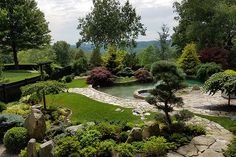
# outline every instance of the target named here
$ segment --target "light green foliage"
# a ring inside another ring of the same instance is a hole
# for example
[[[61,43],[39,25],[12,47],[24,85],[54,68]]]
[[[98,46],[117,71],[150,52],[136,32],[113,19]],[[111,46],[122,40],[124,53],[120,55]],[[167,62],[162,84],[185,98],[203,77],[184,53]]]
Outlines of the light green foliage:
[[[32,49],[25,51],[20,51],[18,54],[19,63],[32,63],[36,64],[34,63],[49,62],[54,62],[56,58],[56,56],[55,52],[52,48],[48,47],[47,48],[41,49]]]
[[[3,111],[3,113],[8,114],[15,114],[20,115],[25,117],[26,116],[31,112],[31,108],[30,105],[29,105],[22,103],[14,103],[12,104],[8,104],[7,108],[5,108],[7,109]]]
[[[236,75],[236,71],[232,70],[226,70],[223,72],[229,75],[235,76]]]
[[[236,5],[235,1],[227,0],[226,1],[222,0],[209,0],[205,1],[193,0],[189,1],[183,0],[180,2],[175,2],[174,5],[175,10],[178,14],[175,18],[179,23],[179,25],[173,29],[175,32],[173,36],[173,44],[178,46],[181,51],[187,43],[194,42],[197,44],[200,49],[208,47],[224,47],[231,48],[235,35],[236,22],[235,18],[236,14]]]
[[[25,128],[21,127],[14,127],[7,131],[5,135],[4,134],[4,138],[3,141],[4,145],[8,151],[15,153],[19,153],[20,150],[24,148],[27,144],[28,140],[28,136],[27,131]]]
[[[53,48],[55,52],[56,56],[56,62],[62,66],[67,66],[70,62],[70,58],[71,60],[70,55],[71,57],[70,53],[71,53],[70,49],[70,45],[64,41],[56,41],[58,42],[54,43]]]
[[[67,137],[63,137],[56,141],[56,145],[53,150],[53,151],[57,157],[68,157],[70,154],[75,153],[80,151],[81,149],[80,143],[76,137],[72,137],[68,136]]]
[[[81,156],[86,157],[95,157],[97,153],[97,149],[96,148],[91,146],[88,146],[84,148],[80,151]]]
[[[102,58],[103,62],[103,66],[104,66],[110,71],[114,74],[115,74],[124,68],[124,65],[123,64],[124,58],[127,52],[122,50],[117,50],[116,47],[112,46],[110,47],[109,47],[107,51]]]
[[[119,129],[116,125],[112,125],[108,123],[104,122],[100,123],[97,127],[95,127],[102,135],[102,139],[113,139],[115,140],[118,133]]]
[[[141,66],[151,65],[153,63],[159,60],[160,60],[159,55],[159,53],[157,49],[153,46],[149,46],[140,53],[139,52],[138,56],[140,63]]]
[[[224,156],[227,157],[236,157],[236,137],[234,137],[234,138],[230,145],[229,145],[227,150],[225,151]]]
[[[17,51],[30,48],[38,48],[46,45],[50,43],[51,38],[49,34],[48,25],[44,17],[44,15],[39,9],[35,0],[17,0],[19,1],[11,0],[6,1],[2,0],[0,2],[0,19],[1,23],[0,26],[1,30],[0,37],[0,49],[7,51],[13,51],[14,61],[17,66],[18,64]]]
[[[168,151],[175,148],[175,147],[174,143],[168,143],[166,139],[163,137],[152,137],[150,138],[146,141],[144,145],[144,149],[148,154],[156,156],[165,156]]]
[[[27,157],[27,147],[26,147],[20,151],[19,157]],[[40,149],[40,145],[42,145],[40,143],[36,143],[36,152],[38,153]]]
[[[175,93],[179,88],[180,90],[181,85],[184,80],[184,76],[182,71],[178,69],[176,65],[173,63],[165,61],[160,61],[153,64],[152,67],[151,71],[153,75],[157,82],[155,86],[155,89],[151,90],[151,97],[147,98],[147,102],[151,104],[152,105],[154,105],[159,109],[163,110],[165,113],[166,119],[169,125],[170,123],[171,125],[171,120],[169,115],[168,113],[173,111],[173,106],[182,106],[183,104],[182,98],[175,95]],[[163,102],[165,104],[163,104],[159,102]]]
[[[112,156],[112,153],[116,144],[115,141],[111,140],[107,140],[100,142],[97,147],[98,152],[99,156]]]
[[[145,36],[145,29],[141,21],[141,17],[137,15],[136,11],[127,0],[123,6],[118,0],[93,0],[93,8],[91,12],[87,14],[85,18],[80,18],[78,28],[82,37],[78,44],[79,46],[83,42],[92,42],[96,46],[103,46],[107,47],[109,45],[114,45],[120,47],[133,46],[135,45],[135,41],[140,34]]]
[[[76,75],[78,75],[82,73],[87,71],[88,69],[88,65],[87,58],[83,57],[78,58],[80,59],[75,60],[72,66],[73,66],[73,69]]]
[[[197,72],[197,75],[196,75],[198,79],[202,81],[206,81],[211,76],[214,74],[222,71],[222,69],[221,65],[219,65],[215,63],[207,63],[199,65]]]
[[[236,77],[234,75],[230,75],[223,72],[221,72],[213,75],[206,81],[203,87],[205,91],[206,92],[210,94],[210,95],[214,95],[215,93],[219,91],[224,92],[227,96],[228,94],[228,105],[230,105],[231,95],[232,94],[236,94]]]
[[[82,147],[92,146],[95,147],[100,141],[102,137],[102,135],[99,131],[95,130],[87,130],[89,131],[82,132],[78,132],[78,134],[77,135]]]
[[[35,77],[40,75],[39,72],[35,71],[31,71],[19,70],[11,70],[7,71],[4,71],[4,82],[9,83],[20,81],[30,78]]]
[[[196,44],[190,43],[192,44],[187,44],[182,52],[182,54],[178,60],[178,64],[180,68],[182,68],[184,72],[188,75],[193,75],[195,74],[197,69],[196,68],[200,63],[200,61],[197,55],[197,49]]]
[[[101,66],[102,62],[102,60],[100,50],[99,48],[95,48],[92,52],[92,54],[89,62],[91,65],[91,67],[95,68],[93,67],[97,67]]]
[[[119,156],[117,157],[131,157],[135,156],[133,155],[136,151],[136,148],[132,145],[127,143],[122,143],[118,145],[115,147],[115,149],[119,154]]]

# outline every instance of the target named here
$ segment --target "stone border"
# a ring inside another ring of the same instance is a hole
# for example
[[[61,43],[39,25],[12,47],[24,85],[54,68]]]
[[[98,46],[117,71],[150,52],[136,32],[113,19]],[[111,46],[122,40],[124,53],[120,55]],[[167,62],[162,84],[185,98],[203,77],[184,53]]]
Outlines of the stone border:
[[[150,90],[152,89],[139,89],[135,91],[133,95],[134,97],[135,98],[145,100],[146,97],[142,95],[142,93],[146,93]]]

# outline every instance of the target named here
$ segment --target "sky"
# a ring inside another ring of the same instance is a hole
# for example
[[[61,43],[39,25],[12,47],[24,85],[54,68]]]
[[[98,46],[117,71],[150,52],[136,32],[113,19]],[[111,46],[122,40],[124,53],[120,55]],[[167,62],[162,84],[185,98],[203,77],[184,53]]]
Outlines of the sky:
[[[49,28],[51,31],[52,38],[54,42],[61,40],[66,41],[71,44],[75,44],[80,37],[79,32],[77,29],[78,23],[78,19],[85,16],[89,12],[91,11],[92,7],[92,0],[35,0],[38,2],[38,6],[40,10],[44,12],[46,20],[49,22]],[[136,9],[137,14],[142,16],[142,22],[147,29],[146,36],[141,36],[137,39],[140,41],[158,40],[158,34],[161,30],[161,26],[166,23],[170,30],[170,34],[174,33],[173,32],[173,27],[177,25],[177,23],[174,19],[175,14],[172,6],[175,0],[130,0],[130,2]],[[125,0],[120,0],[121,3],[124,3]]]

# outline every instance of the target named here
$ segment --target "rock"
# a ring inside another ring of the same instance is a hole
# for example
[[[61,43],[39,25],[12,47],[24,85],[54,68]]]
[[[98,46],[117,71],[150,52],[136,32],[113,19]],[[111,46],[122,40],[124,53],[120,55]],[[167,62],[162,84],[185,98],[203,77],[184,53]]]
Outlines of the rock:
[[[40,110],[36,109],[32,109],[31,114],[26,118],[25,123],[25,127],[27,130],[30,137],[30,138],[34,138],[38,140],[42,140],[44,137],[46,130],[46,125],[43,113]]]
[[[85,128],[83,124],[79,124],[81,125],[71,126],[65,129],[66,131],[72,134],[74,134],[79,130],[83,130]]]
[[[142,129],[137,127],[136,127],[132,129],[129,134],[128,138],[126,142],[130,143],[134,141],[138,141],[142,140]]]
[[[208,149],[209,146],[201,145],[195,145],[195,146],[198,150],[199,152],[203,152],[207,149]]]
[[[167,155],[167,157],[185,157],[175,152],[169,152]]]
[[[210,136],[200,136],[193,138],[191,142],[196,145],[201,145],[210,146],[211,145],[215,142],[216,142],[215,138],[214,138]]]
[[[211,149],[217,152],[221,152],[227,149],[227,144],[226,143],[221,141],[219,141],[215,142],[212,146],[211,144],[210,150]]]
[[[189,144],[181,147],[177,150],[177,154],[178,153],[186,157],[189,157],[198,155],[198,151],[196,147],[191,143]]]
[[[207,150],[203,152],[203,153],[198,156],[200,157],[223,157],[225,156],[221,153],[216,152],[211,149],[207,149]]]
[[[37,157],[38,155],[37,156],[36,144],[36,140],[34,139],[30,139],[29,143],[28,141],[27,150],[27,157]]]
[[[152,136],[158,136],[160,132],[159,124],[156,122],[150,122],[146,123],[143,129],[142,134],[143,139],[146,139],[151,137]]]
[[[51,140],[49,141],[44,143],[40,145],[39,156],[40,157],[54,157],[52,150],[53,150],[53,141]]]
[[[118,108],[114,111],[119,112],[121,112],[121,110],[122,109]]]

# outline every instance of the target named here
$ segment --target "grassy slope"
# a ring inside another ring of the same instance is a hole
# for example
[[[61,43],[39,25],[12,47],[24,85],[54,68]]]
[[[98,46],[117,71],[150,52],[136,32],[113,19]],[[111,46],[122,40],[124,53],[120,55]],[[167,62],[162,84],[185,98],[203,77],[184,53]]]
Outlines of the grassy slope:
[[[49,105],[57,107],[59,106],[61,107],[65,107],[71,109],[73,112],[71,119],[74,121],[84,122],[89,121],[101,121],[105,120],[114,121],[122,121],[137,122],[141,122],[140,117],[139,117],[132,115],[132,109],[126,109],[125,108],[123,112],[116,112],[115,110],[118,108],[124,109],[123,108],[116,106],[99,102],[86,97],[78,94],[66,93],[61,93],[63,94],[56,95],[52,95],[47,97],[47,101]]]
[[[67,87],[70,88],[83,88],[88,87],[88,84],[86,83],[86,79],[79,79],[75,80],[71,81],[73,82],[67,83]]]
[[[16,70],[18,71],[4,71],[3,76],[4,74],[5,79],[9,81],[6,83],[10,83],[19,81],[29,78],[35,77],[41,75],[38,73],[33,73],[26,71],[20,70]]]

